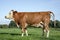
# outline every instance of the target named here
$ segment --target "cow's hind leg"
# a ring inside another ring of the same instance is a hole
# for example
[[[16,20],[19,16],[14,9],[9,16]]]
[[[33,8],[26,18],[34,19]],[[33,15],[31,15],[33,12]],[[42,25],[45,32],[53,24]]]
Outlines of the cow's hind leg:
[[[42,36],[44,36],[45,31],[43,26],[42,31],[43,29]]]
[[[49,36],[49,28],[47,24],[45,24],[44,28],[45,26],[44,31],[46,34],[47,39]]]
[[[49,27],[47,26],[46,30],[47,34],[47,39],[49,36]]]
[[[49,36],[49,26],[50,20],[50,16],[45,16],[45,18],[43,22],[44,24],[44,29],[43,29],[46,34],[47,39]]]

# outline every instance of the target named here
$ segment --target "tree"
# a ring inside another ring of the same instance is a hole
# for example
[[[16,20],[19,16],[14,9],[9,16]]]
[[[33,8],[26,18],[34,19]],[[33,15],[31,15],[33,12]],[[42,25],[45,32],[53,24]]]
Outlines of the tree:
[[[16,23],[14,21],[10,21],[9,26],[9,28],[16,27]]]
[[[56,28],[60,28],[60,21],[56,20]]]
[[[0,28],[8,28],[8,25],[6,24],[0,24]]]
[[[50,22],[49,26],[51,27],[54,27],[54,23],[51,19]]]
[[[60,28],[60,21],[59,20],[55,20],[56,24],[55,22],[56,27],[55,25],[56,28]],[[49,26],[54,28],[54,21],[50,20],[50,22]]]

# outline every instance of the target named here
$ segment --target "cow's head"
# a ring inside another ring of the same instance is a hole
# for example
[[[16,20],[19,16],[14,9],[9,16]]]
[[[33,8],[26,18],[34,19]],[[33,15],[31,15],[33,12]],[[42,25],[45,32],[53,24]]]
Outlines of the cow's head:
[[[11,10],[8,15],[5,16],[6,19],[13,19],[13,16],[16,12],[17,14],[17,11]]]

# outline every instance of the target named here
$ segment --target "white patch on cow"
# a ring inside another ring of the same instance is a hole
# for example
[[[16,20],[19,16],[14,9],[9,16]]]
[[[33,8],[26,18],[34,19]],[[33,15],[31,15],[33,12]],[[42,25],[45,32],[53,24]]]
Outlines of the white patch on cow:
[[[49,36],[49,29],[47,33],[47,39]]]
[[[27,37],[28,35],[28,34],[27,30],[25,30],[26,34]],[[27,25],[29,24],[25,23],[25,27],[27,27]]]
[[[44,31],[45,32],[46,32],[45,28]]]
[[[25,33],[26,31],[26,36],[28,36],[28,33],[26,29]]]
[[[13,18],[13,11],[10,11],[10,17]]]
[[[22,38],[24,35],[24,33],[22,33]]]
[[[44,23],[42,21],[39,23]]]
[[[19,28],[20,27],[16,22],[17,27]]]
[[[39,25],[41,26],[42,29],[43,27],[43,25]]]
[[[43,25],[40,25],[44,23],[40,22],[38,24],[34,24],[31,26],[36,26],[37,27],[41,26],[42,29],[43,27]]]
[[[29,24],[25,23],[25,27],[27,27],[27,25]]]
[[[33,24],[32,26],[37,26],[37,24]]]

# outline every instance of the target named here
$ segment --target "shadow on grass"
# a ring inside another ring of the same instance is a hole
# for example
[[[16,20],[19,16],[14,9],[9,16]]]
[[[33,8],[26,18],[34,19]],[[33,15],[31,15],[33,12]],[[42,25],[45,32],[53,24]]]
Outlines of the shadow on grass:
[[[52,38],[40,37],[41,40],[56,40]]]
[[[12,33],[0,33],[1,34],[5,34],[16,35],[20,35],[22,34]],[[27,34],[31,36],[32,35],[34,34]],[[24,33],[24,35],[25,35],[25,34]]]
[[[5,34],[16,35],[20,35],[22,34],[12,33],[0,33],[1,34]]]
[[[39,37],[43,40],[60,40],[60,35],[53,35],[55,36],[50,36],[49,38],[43,37]]]

